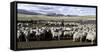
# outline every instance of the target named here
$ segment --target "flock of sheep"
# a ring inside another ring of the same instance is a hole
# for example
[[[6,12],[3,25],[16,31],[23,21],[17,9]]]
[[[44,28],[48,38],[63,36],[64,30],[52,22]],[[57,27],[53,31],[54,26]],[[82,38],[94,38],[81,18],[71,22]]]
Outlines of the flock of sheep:
[[[17,41],[19,42],[26,41],[24,42],[35,41],[40,41],[44,40],[42,41],[46,40],[44,41],[53,40],[65,40],[63,39],[67,40],[65,41],[70,40],[74,42],[78,41],[81,42],[86,41],[90,41],[92,45],[93,44],[94,44],[96,40],[96,25],[94,24],[87,24],[73,23],[68,23],[70,22],[63,23],[65,25],[63,25],[62,26],[62,22],[55,23],[51,22],[48,22],[49,25],[51,25],[51,26],[47,26],[37,27],[39,26],[35,27],[29,27],[32,25],[33,26],[36,24],[31,24],[30,26],[30,23],[26,23],[18,22],[17,25]],[[59,24],[59,26],[56,25]]]

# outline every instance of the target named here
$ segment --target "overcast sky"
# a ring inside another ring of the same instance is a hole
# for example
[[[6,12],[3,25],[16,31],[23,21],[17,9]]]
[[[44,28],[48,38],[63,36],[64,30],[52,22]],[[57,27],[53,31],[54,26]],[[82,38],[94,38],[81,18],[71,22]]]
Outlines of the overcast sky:
[[[41,5],[37,4],[39,5],[35,4],[37,5],[33,4],[18,4],[17,10],[18,9],[24,9],[24,10],[38,12],[43,14],[50,13],[54,13],[68,15],[82,15],[80,16],[89,15],[96,15],[96,8],[83,7],[79,7],[67,6],[63,6],[49,5]]]

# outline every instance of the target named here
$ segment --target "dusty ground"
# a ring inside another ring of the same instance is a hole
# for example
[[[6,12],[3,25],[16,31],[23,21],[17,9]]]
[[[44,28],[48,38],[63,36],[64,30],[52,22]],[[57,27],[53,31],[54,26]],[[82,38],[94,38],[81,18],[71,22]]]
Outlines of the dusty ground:
[[[21,49],[22,48],[35,48],[48,47],[52,47],[63,46],[67,46],[80,45],[91,45],[91,43],[89,42],[74,42],[71,40],[54,40],[50,41],[37,41],[25,42],[18,42],[17,45],[18,43],[17,47]]]

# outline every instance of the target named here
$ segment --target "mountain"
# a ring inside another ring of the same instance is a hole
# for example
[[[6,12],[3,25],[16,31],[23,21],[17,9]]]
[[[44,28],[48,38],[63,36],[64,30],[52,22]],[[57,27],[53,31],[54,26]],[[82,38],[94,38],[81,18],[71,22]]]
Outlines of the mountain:
[[[34,15],[40,15],[53,16],[65,16],[62,14],[57,14],[52,12],[51,14],[51,12],[44,14],[34,11],[30,11],[22,9],[18,9],[18,13],[21,14]]]
[[[55,15],[58,16],[64,16],[66,15],[60,14]]]
[[[64,16],[73,17],[77,17],[79,15],[68,15],[60,14],[53,12],[48,12],[46,13],[45,11],[45,14],[41,13],[41,11],[37,12],[38,11],[30,11],[22,9],[18,9],[18,11],[16,11],[20,14],[24,14],[31,15],[40,15],[53,16]],[[42,10],[42,12],[43,12],[43,11]]]
[[[52,13],[48,13],[45,15],[50,16],[65,16],[62,14]]]
[[[21,9],[18,9],[18,13],[22,14],[33,15],[41,15],[41,13],[38,13],[33,11],[29,11]]]
[[[45,15],[50,16],[56,16],[56,13],[48,13]]]
[[[78,15],[66,15],[69,17],[78,17]]]

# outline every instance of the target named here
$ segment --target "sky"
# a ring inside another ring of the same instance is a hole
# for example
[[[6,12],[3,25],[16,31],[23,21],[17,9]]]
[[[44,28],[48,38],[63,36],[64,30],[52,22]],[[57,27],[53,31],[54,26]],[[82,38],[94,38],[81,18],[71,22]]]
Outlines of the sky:
[[[20,3],[20,5],[19,3],[17,9],[23,9],[29,11],[31,11],[32,13],[32,11],[44,14],[51,13],[61,14],[66,15],[77,15],[81,16],[92,15],[96,15],[96,8],[91,8],[93,7],[89,8],[91,7],[78,7],[74,6],[76,7],[72,6],[65,6],[51,5],[46,5],[32,4],[24,4]]]

